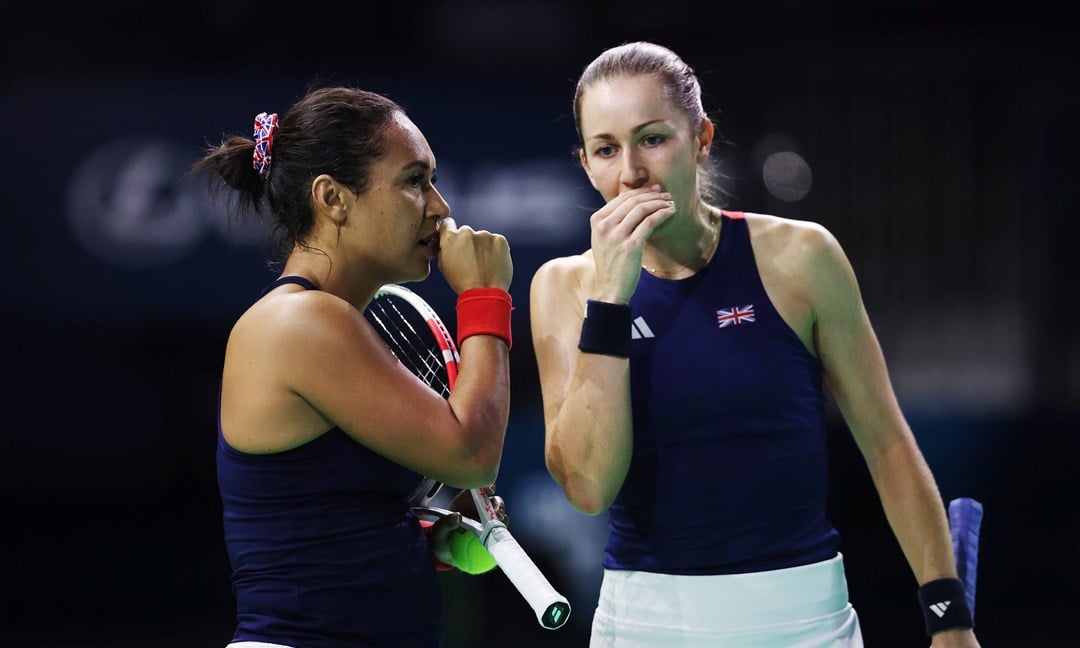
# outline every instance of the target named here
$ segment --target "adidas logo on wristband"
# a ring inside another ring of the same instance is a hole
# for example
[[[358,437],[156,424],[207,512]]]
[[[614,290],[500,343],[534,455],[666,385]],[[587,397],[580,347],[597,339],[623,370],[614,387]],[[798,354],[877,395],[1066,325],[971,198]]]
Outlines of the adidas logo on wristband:
[[[939,602],[928,606],[930,610],[940,618],[944,617],[945,614],[951,602],[949,599],[945,601]]]
[[[631,323],[631,339],[642,339],[655,338],[655,335],[651,329],[646,323],[643,317],[639,316]]]
[[[921,607],[927,632],[930,636],[939,631],[956,628],[971,628],[973,624],[962,582],[955,578],[943,578],[926,583],[919,588],[917,594]]]

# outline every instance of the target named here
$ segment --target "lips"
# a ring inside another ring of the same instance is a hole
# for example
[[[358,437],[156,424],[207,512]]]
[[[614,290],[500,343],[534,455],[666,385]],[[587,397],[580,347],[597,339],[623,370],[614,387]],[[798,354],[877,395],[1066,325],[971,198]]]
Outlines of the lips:
[[[435,232],[427,237],[421,239],[417,244],[428,249],[434,253],[439,252],[439,241],[438,232]]]

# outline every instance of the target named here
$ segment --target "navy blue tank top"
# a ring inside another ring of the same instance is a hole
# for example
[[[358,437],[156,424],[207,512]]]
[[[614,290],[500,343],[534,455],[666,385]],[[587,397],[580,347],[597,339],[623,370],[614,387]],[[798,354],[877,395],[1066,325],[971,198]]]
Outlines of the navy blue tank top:
[[[218,482],[224,509],[225,542],[233,570],[232,581],[239,615],[233,641],[263,641],[302,647],[408,646],[427,647],[440,645],[441,598],[435,568],[418,520],[411,514],[407,499],[421,476],[371,451],[336,428],[299,447],[272,454],[248,454],[232,448],[222,437],[219,412],[217,459]],[[310,283],[287,277],[273,284],[298,283],[312,290]]]
[[[633,456],[626,480],[610,511],[610,534],[603,563],[606,568],[678,574],[727,574],[779,569],[828,559],[836,554],[840,538],[827,517],[826,431],[821,365],[774,309],[760,280],[743,214],[724,211],[717,252],[703,270],[684,280],[663,280],[643,271],[631,302],[633,323],[630,371],[633,423]]]

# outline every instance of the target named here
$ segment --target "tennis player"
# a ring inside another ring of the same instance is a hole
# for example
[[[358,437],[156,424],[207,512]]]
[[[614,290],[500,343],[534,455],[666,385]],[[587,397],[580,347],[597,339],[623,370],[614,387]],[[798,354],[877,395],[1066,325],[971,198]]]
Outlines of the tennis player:
[[[839,540],[826,512],[826,426],[822,378],[831,390],[866,461],[892,529],[926,598],[947,605],[925,610],[933,647],[977,646],[955,568],[948,526],[940,494],[893,394],[885,364],[846,256],[833,236],[819,224],[724,210],[705,193],[714,127],[703,110],[697,76],[672,50],[640,41],[608,49],[587,66],[578,82],[573,105],[584,172],[607,204],[591,215],[591,250],[547,262],[536,272],[531,289],[532,330],[544,400],[547,468],[575,507],[589,514],[610,511],[610,534],[603,560],[605,570],[591,635],[593,648],[653,646],[862,646],[858,616],[849,601]]]
[[[285,256],[282,275],[237,321],[228,339],[221,386],[217,462],[227,545],[237,606],[237,623],[232,646],[341,647],[439,645],[441,605],[435,563],[420,523],[411,513],[408,498],[423,475],[462,489],[492,485],[498,470],[508,418],[511,256],[503,236],[456,226],[435,184],[436,161],[422,133],[397,104],[382,95],[351,88],[323,88],[310,91],[282,116],[264,113],[255,118],[254,138],[231,136],[196,164],[234,190],[240,211],[265,215],[281,236]],[[424,280],[435,257],[448,283],[458,295],[458,332],[462,362],[454,391],[447,401],[399,364],[362,314],[380,285]],[[455,516],[433,532],[445,535]]]

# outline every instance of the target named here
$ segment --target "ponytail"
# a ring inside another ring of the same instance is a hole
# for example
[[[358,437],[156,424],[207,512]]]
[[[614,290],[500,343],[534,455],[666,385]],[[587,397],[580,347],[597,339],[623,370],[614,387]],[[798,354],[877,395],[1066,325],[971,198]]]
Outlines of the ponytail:
[[[214,172],[210,178],[212,199],[216,199],[224,185],[236,191],[237,195],[236,212],[242,216],[252,211],[261,215],[266,189],[266,183],[261,175],[253,166],[252,161],[255,150],[255,141],[242,136],[230,136],[218,146],[209,148],[206,155],[194,165],[193,172],[208,171]],[[214,183],[214,175],[220,179],[219,183]]]

